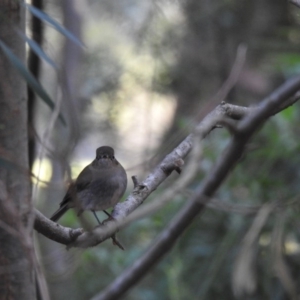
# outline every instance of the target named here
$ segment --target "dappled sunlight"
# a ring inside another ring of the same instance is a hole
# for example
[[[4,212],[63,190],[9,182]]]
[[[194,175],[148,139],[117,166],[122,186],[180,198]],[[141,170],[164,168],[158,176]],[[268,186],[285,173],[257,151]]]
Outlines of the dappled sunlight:
[[[36,159],[34,162],[32,169],[32,171],[35,176],[36,177],[32,177],[32,181],[34,185],[39,185],[37,186],[43,187],[47,186],[47,182],[51,182],[50,181],[52,174],[52,166],[51,161],[47,158],[43,158],[42,160]]]
[[[290,255],[299,255],[300,253],[300,244],[296,239],[292,238],[287,238],[284,244],[284,250],[285,254]]]
[[[164,98],[158,95],[142,93],[131,99],[129,105],[123,109],[119,116],[118,125],[120,133],[123,138],[123,146],[126,147],[129,145],[138,149],[145,149],[152,150],[156,149],[161,141],[162,136],[166,130],[170,125],[173,118],[176,105],[172,98]]]

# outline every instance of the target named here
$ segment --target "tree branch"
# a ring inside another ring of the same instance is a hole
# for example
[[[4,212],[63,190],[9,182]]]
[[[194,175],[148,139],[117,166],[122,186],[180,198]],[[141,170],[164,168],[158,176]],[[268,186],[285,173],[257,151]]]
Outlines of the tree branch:
[[[238,127],[238,131],[233,137],[223,156],[218,161],[213,169],[204,180],[201,186],[195,192],[194,196],[188,201],[186,205],[174,218],[167,227],[158,237],[151,247],[141,258],[137,260],[101,293],[93,298],[93,300],[100,300],[117,299],[144,276],[150,268],[158,262],[166,252],[170,250],[177,239],[198,214],[202,212],[205,205],[213,195],[223,181],[236,164],[243,153],[246,145],[253,134],[263,123],[266,119],[272,115],[275,109],[284,103],[287,99],[295,94],[300,88],[300,76],[290,80],[273,92],[270,96],[263,100],[256,110],[252,113],[247,115],[241,122]]]
[[[104,241],[117,231],[120,226],[124,226],[136,219],[146,215],[156,210],[169,199],[156,201],[152,208],[146,206],[136,214],[132,213],[136,208],[142,204],[147,197],[170,175],[172,171],[182,167],[184,157],[191,151],[194,137],[194,134],[190,134],[185,140],[168,155],[165,158],[143,182],[138,183],[135,178],[135,186],[132,192],[125,201],[116,205],[112,213],[113,219],[119,222],[110,221],[103,226],[99,226],[88,233],[80,235],[79,232],[83,233],[83,229],[73,232],[72,229],[64,227],[53,222],[48,219],[36,210],[35,229],[49,238],[57,242],[74,247],[89,247],[94,246]],[[197,134],[202,140],[212,130],[219,121],[223,119],[226,114],[232,114],[237,115],[237,107],[223,102],[218,106],[199,124],[195,130]],[[180,189],[174,189],[174,191],[179,190],[185,186],[180,185]],[[78,239],[74,238],[75,235]],[[125,219],[131,213],[132,214]]]
[[[36,231],[42,234],[50,239],[55,241],[59,243],[67,245],[74,241],[77,237],[83,233],[83,229],[79,228],[80,229],[74,229],[65,227],[58,224],[52,221],[46,217],[40,212],[36,209],[34,210],[35,216],[35,218],[34,227]]]
[[[135,220],[145,216],[157,210],[162,206],[180,190],[186,186],[185,182],[189,182],[187,178],[173,188],[173,193],[166,192],[158,199],[152,203],[145,205],[137,211],[135,211],[154,190],[173,172],[171,171],[182,167],[183,160],[192,148],[194,134],[190,134],[187,138],[166,157],[144,181],[139,183],[135,177],[135,186],[132,192],[124,202],[117,204],[112,214],[117,223],[112,221],[103,226],[99,226],[92,231],[84,233],[84,229],[73,229],[61,226],[51,221],[35,209],[35,222],[34,227],[38,232],[55,241],[72,247],[89,247],[94,246],[106,240],[121,227],[123,227]],[[215,129],[217,124],[226,117],[236,120],[240,120],[250,113],[254,112],[259,108],[249,108],[230,104],[223,102],[209,114],[199,124],[195,130],[201,140],[207,136],[211,130]],[[296,94],[269,115],[272,115],[293,104],[300,98],[300,92]]]
[[[190,134],[185,140],[168,155],[165,158],[143,182],[139,183],[125,201],[116,205],[112,213],[113,220],[108,221],[104,226],[99,226],[93,230],[80,235],[83,231],[83,229],[73,232],[71,228],[66,228],[51,221],[36,210],[35,229],[49,238],[59,243],[65,244],[69,247],[82,247],[84,248],[94,246],[106,240],[121,227],[156,210],[160,207],[177,192],[186,186],[190,178],[185,178],[181,184],[175,185],[178,188],[174,188],[172,193],[167,191],[163,196],[152,204],[145,206],[137,212],[132,213],[137,207],[141,205],[148,196],[170,175],[172,171],[182,166],[183,160],[192,148],[194,134]],[[219,105],[199,124],[195,130],[200,139],[203,139],[227,113],[237,114],[235,105],[234,107],[224,102]]]

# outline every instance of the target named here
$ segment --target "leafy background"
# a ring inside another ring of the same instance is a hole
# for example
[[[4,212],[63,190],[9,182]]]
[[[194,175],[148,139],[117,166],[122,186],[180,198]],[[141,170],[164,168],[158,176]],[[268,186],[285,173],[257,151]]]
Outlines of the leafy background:
[[[32,8],[28,9],[28,20],[33,14],[43,21],[45,35],[42,49],[29,42],[29,48],[34,48],[42,60],[40,80],[35,82],[24,68],[19,66],[20,71],[39,97],[32,105],[33,114],[31,120],[35,133],[35,156],[33,170],[41,180],[33,182],[33,193],[36,204],[45,215],[50,216],[64,195],[67,183],[79,173],[81,169],[93,159],[95,149],[100,145],[109,144],[115,148],[117,157],[126,168],[129,177],[136,174],[141,180],[160,158],[177,144],[210,109],[211,100],[227,77],[234,61],[238,45],[245,44],[248,49],[246,62],[236,85],[225,101],[242,105],[254,105],[287,78],[299,72],[299,9],[285,2],[268,0],[242,1],[152,1],[86,1],[45,2],[44,14]],[[216,195],[213,207],[209,207],[192,223],[170,252],[132,291],[123,299],[233,299],[238,296],[251,299],[288,299],[299,280],[299,232],[298,228],[299,160],[299,105],[296,104],[272,118],[251,141],[245,154]],[[231,136],[223,129],[216,129],[205,139],[203,158],[198,167],[199,172],[193,183],[157,213],[132,224],[117,235],[127,249],[123,253],[108,241],[94,248],[82,251],[77,249],[66,251],[64,247],[36,234],[36,246],[49,286],[52,299],[88,299],[104,288],[149,248],[155,238],[188,199],[188,195],[201,181],[221,155]],[[255,229],[255,218],[266,203],[274,203],[275,208],[264,220],[251,245],[245,245],[245,237]],[[60,222],[67,226],[81,226],[71,210]],[[173,174],[147,201],[159,195],[179,175]],[[17,68],[18,60],[0,43],[2,49]],[[27,40],[34,33],[28,27]],[[132,190],[131,182],[126,193]]]

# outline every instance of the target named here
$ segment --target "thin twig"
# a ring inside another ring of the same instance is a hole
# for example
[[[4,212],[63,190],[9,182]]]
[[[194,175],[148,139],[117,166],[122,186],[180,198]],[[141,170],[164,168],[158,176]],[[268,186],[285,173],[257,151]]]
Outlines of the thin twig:
[[[257,241],[260,233],[263,227],[267,221],[270,214],[274,208],[274,203],[266,203],[258,212],[250,228],[244,238],[241,249],[239,252],[234,265],[232,280],[232,285],[233,291],[236,297],[239,298],[243,297],[245,295],[251,294],[255,291],[257,284],[257,279],[255,275],[255,264],[254,262],[255,258]]]
[[[293,278],[287,262],[285,261],[283,251],[284,253],[284,224],[286,220],[286,211],[282,211],[276,215],[276,221],[273,232],[272,243],[272,248],[274,251],[274,263],[273,270],[274,274],[281,282],[283,287],[289,296],[289,299],[294,300],[299,299],[297,295],[297,285]]]

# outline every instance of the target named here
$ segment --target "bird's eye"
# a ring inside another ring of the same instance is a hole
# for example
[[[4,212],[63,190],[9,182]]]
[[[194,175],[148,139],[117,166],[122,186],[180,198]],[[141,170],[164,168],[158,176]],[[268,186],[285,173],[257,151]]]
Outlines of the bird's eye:
[[[115,159],[115,157],[113,156],[110,158]]]
[[[102,159],[108,159],[111,157],[109,155],[105,154],[97,156],[97,160]],[[112,158],[114,158],[113,156]]]

